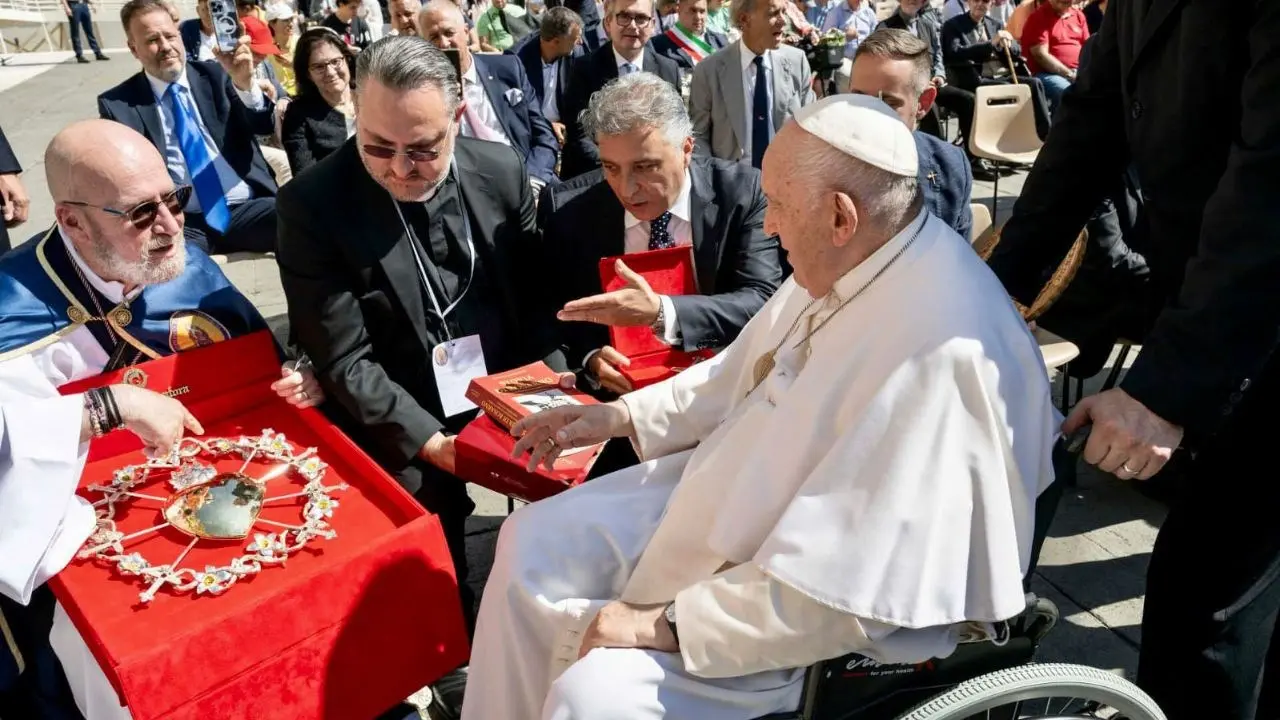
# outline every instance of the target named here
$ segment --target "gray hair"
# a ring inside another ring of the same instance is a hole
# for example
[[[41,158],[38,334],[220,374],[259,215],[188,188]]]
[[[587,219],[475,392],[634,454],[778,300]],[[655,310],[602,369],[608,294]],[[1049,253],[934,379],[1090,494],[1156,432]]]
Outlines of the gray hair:
[[[583,24],[580,16],[569,8],[562,6],[556,6],[546,10],[542,17],[539,29],[539,39],[546,41],[552,41],[569,35],[575,26],[581,28]]]
[[[430,86],[440,90],[445,98],[447,110],[451,113],[459,106],[461,95],[460,79],[453,64],[444,53],[427,40],[417,36],[398,35],[385,37],[371,45],[358,55],[354,82],[357,92],[371,79],[393,91],[410,91]]]
[[[852,157],[812,135],[808,135],[797,147],[790,158],[795,180],[805,182],[807,187],[846,194],[852,199],[861,223],[866,223],[878,233],[891,237],[913,219],[919,210],[921,203],[917,177],[905,177],[891,173]]]
[[[660,131],[671,144],[678,147],[692,134],[692,125],[680,93],[664,79],[647,72],[637,72],[611,81],[591,96],[588,107],[578,116],[588,137],[597,138],[601,135],[612,136],[624,134],[642,128],[654,128]]]
[[[740,16],[748,14],[754,11],[759,0],[734,0],[731,6],[730,20],[732,27],[742,30]]]

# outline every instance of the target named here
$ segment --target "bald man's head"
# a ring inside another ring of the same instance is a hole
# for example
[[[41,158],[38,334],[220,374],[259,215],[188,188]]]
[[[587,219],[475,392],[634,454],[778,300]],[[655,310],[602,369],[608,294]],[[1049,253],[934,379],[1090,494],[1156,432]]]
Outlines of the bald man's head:
[[[423,8],[419,15],[418,23],[422,37],[443,50],[454,49],[459,52],[461,68],[465,73],[470,66],[469,34],[463,14],[459,6],[448,0],[430,0]]]
[[[149,140],[129,127],[113,121],[94,119],[73,124],[55,135],[45,153],[46,175],[50,192],[56,202],[71,200],[101,204],[116,202],[138,177],[158,176],[168,181],[168,173],[163,158]]]
[[[107,120],[89,120],[73,124],[57,134],[45,152],[46,175],[59,226],[91,269],[105,280],[118,281],[130,286],[160,283],[176,277],[185,266],[182,210],[172,195],[176,189],[161,155],[145,137],[124,125]]]

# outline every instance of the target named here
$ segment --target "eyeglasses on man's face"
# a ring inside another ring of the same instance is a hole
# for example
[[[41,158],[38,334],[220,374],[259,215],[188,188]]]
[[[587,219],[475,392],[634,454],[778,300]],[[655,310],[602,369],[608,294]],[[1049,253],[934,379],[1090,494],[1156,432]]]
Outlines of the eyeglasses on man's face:
[[[643,27],[651,23],[653,19],[651,15],[626,11],[615,13],[614,20],[620,26],[625,26],[632,23],[638,27]]]
[[[154,225],[162,204],[174,217],[180,214],[191,197],[192,185],[181,185],[163,196],[158,200],[149,200],[138,204],[129,209],[124,210],[77,201],[65,201],[65,204],[96,209],[115,216],[123,218],[138,230],[144,230]]]

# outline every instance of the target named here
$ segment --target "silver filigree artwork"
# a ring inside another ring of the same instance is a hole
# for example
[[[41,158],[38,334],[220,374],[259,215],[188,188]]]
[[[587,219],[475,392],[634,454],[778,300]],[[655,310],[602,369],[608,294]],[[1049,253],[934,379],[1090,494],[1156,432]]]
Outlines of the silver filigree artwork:
[[[284,435],[265,428],[259,436],[209,439],[183,438],[168,456],[115,470],[108,485],[90,485],[87,489],[104,496],[94,503],[98,526],[77,556],[107,564],[123,575],[138,578],[148,586],[140,594],[141,602],[150,603],[162,587],[168,586],[174,591],[216,595],[228,589],[240,579],[261,571],[265,565],[283,565],[289,556],[316,538],[331,539],[337,535],[329,522],[340,503],[330,494],[348,489],[347,484],[323,485],[326,466],[317,456],[315,447],[296,452]],[[125,552],[124,545],[171,526],[193,539],[170,564],[154,565],[138,551]],[[125,535],[115,527],[116,508],[138,499],[161,503],[161,522],[156,526]],[[222,566],[207,565],[201,570],[179,566],[191,549],[201,542],[244,542],[242,554]],[[264,505],[277,501],[305,497],[300,524],[288,525],[259,517]],[[300,491],[276,496],[265,495],[269,481],[291,473],[305,482]],[[239,471],[229,474],[199,460],[202,455],[213,459],[238,456],[245,460]],[[279,464],[257,479],[244,474],[254,458],[274,461]],[[165,478],[175,494],[168,497],[144,494],[137,489]]]

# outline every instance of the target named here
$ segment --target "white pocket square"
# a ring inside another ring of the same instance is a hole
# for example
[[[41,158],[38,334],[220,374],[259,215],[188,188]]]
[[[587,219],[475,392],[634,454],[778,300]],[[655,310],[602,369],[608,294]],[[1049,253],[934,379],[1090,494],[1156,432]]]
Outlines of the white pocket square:
[[[504,91],[504,97],[510,106],[516,106],[522,103],[524,99],[523,91],[519,88],[512,88]]]

